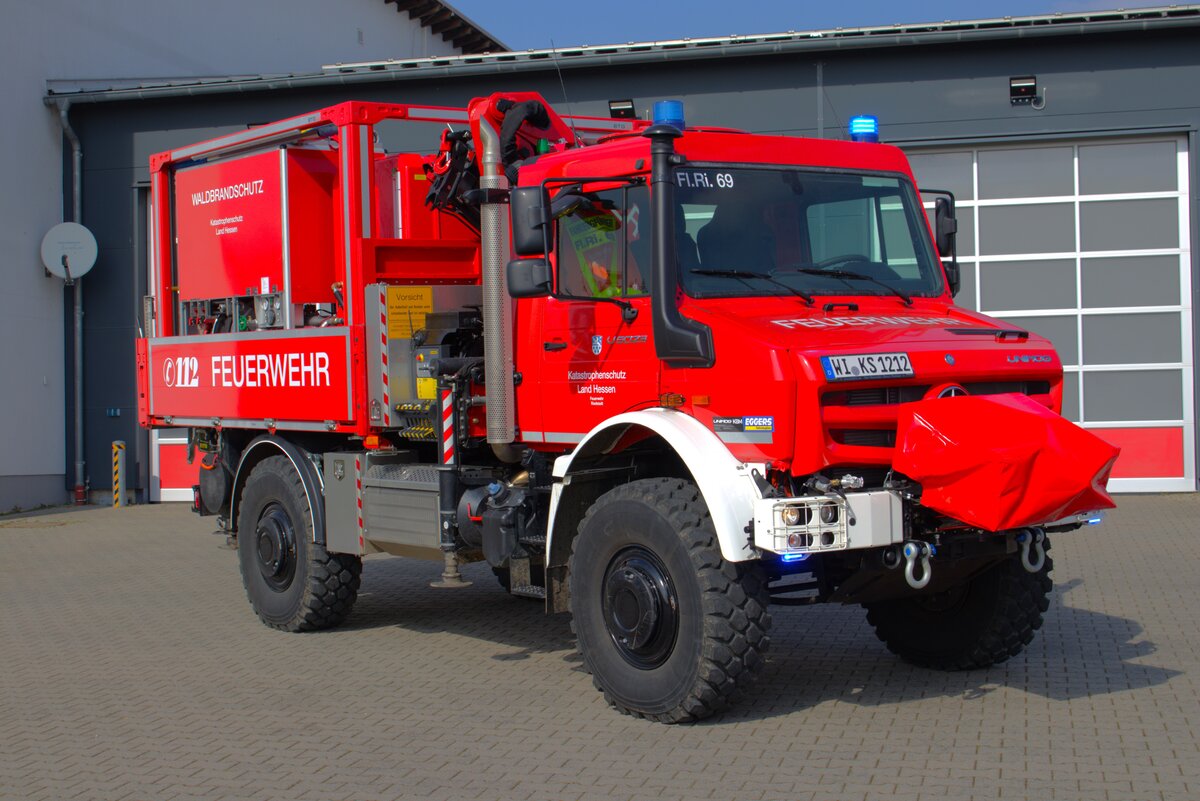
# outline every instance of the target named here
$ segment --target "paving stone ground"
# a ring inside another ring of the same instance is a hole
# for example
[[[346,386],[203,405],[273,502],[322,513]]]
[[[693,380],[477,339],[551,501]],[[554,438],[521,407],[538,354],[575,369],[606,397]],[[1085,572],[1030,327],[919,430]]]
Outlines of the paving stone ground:
[[[1023,656],[990,670],[942,675],[897,662],[877,641],[858,607],[776,608],[770,659],[760,682],[733,712],[698,725],[669,727],[621,717],[607,708],[578,663],[565,617],[544,617],[538,604],[507,597],[486,569],[470,568],[474,587],[455,591],[430,589],[440,566],[388,557],[366,560],[362,594],[348,625],[335,631],[295,636],[266,629],[246,603],[234,554],[209,523],[173,505],[58,512],[0,520],[0,799],[205,799],[547,799],[1036,799],[1200,799],[1200,496],[1125,496],[1104,526],[1055,537],[1056,589],[1043,631]]]

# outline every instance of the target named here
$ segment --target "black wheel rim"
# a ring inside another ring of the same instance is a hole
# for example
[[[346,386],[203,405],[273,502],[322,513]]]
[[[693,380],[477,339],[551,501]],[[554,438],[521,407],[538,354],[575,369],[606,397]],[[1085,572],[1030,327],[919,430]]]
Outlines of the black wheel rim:
[[[679,626],[678,598],[667,568],[654,553],[639,545],[621,550],[611,561],[605,574],[603,586],[603,617],[608,633],[621,656],[634,667],[647,670],[660,666],[669,658],[677,638]]]
[[[283,592],[291,585],[296,573],[297,549],[295,529],[291,519],[284,507],[278,503],[271,503],[265,508],[260,516],[255,532],[256,542],[255,552],[260,572],[268,587],[276,592]]]

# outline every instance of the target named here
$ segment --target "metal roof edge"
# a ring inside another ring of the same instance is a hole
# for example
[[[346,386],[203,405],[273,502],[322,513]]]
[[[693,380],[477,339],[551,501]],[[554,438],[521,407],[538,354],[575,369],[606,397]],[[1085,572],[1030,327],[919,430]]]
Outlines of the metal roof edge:
[[[1200,5],[1166,7],[957,22],[931,23],[715,38],[576,47],[336,65],[318,73],[216,79],[186,84],[176,83],[94,91],[55,91],[54,82],[48,82],[45,104],[93,103],[346,85],[425,78],[451,78],[477,75],[643,63],[678,59],[695,60],[722,57],[753,57],[800,52],[882,48],[978,41],[1082,35],[1200,26]]]
[[[1054,26],[1102,23],[1116,21],[1200,16],[1200,4],[1194,4],[1100,11],[1063,12],[1047,15],[904,23],[881,26],[847,27],[740,35],[587,45],[445,57],[433,57],[417,59],[391,59],[329,64],[322,67],[324,71],[348,72],[364,69],[370,70],[425,62],[470,61],[481,58],[499,59],[503,57],[531,59],[552,58],[557,55],[570,55],[594,53],[612,54],[651,49],[699,48],[731,44],[812,39],[831,39],[927,33],[932,32],[1018,29],[1028,26]]]
[[[457,34],[460,39],[481,40],[482,46],[495,45],[504,48],[506,44],[459,10],[456,6],[445,0],[382,0],[387,5],[395,5],[398,13],[407,13],[410,19],[416,21],[424,28],[429,28],[431,35],[441,36],[444,41],[459,41],[451,38]],[[477,49],[471,52],[485,52]]]
[[[443,5],[450,7],[458,17],[474,29],[487,38],[495,42],[503,47],[508,47],[508,45],[459,9],[456,4],[443,2]]]

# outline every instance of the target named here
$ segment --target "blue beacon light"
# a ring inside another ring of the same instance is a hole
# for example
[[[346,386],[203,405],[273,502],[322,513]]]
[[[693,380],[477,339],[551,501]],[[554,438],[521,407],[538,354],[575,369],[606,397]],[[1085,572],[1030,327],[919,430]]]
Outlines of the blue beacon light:
[[[850,139],[855,142],[866,142],[877,143],[879,139],[879,127],[878,120],[875,116],[863,115],[852,117],[849,122],[849,129]]]
[[[663,124],[672,126],[682,131],[685,127],[685,119],[683,102],[679,100],[663,100],[655,102],[653,109],[653,124],[658,125]]]

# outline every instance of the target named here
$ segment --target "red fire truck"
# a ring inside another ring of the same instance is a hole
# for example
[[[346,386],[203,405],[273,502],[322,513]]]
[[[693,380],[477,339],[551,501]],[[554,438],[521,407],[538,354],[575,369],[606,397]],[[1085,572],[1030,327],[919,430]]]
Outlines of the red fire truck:
[[[560,116],[535,93],[505,93],[475,100],[465,109],[351,101],[152,157],[152,276],[137,353],[141,424],[187,428],[197,475],[194,504],[235,539],[249,603],[266,625],[293,632],[334,626],[352,612],[365,555],[382,552],[443,562],[442,587],[464,586],[459,565],[485,559],[510,594],[543,599],[549,612],[570,612],[583,661],[611,705],[624,712],[669,723],[697,719],[721,709],[759,670],[769,643],[769,604],[861,603],[881,640],[904,659],[941,670],[988,666],[1020,652],[1041,624],[1051,586],[1047,534],[1095,522],[1116,450],[1059,417],[1063,369],[1048,341],[956,306],[953,196],[926,189],[932,220],[901,151],[872,141],[871,119],[856,119],[852,141],[801,139],[685,125],[678,102],[656,103],[654,121]],[[388,153],[377,143],[380,125],[444,123],[435,154]]]

